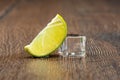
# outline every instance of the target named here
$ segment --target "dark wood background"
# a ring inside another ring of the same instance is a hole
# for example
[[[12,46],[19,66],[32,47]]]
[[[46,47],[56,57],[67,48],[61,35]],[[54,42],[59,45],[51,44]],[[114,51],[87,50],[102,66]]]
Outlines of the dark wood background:
[[[0,80],[120,80],[120,1],[118,0],[0,0]],[[61,14],[65,19],[68,24],[68,33],[71,33],[83,35],[87,36],[87,56],[85,59],[81,59],[75,58],[76,59],[68,58],[63,58],[58,56],[54,56],[47,58],[33,58],[23,50],[23,47],[31,42],[32,40],[46,25],[57,13]]]

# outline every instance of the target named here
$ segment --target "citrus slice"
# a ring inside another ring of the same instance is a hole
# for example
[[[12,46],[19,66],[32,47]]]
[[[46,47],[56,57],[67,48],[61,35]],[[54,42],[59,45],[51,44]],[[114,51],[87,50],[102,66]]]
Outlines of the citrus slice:
[[[24,47],[25,51],[26,51],[33,56],[37,57],[41,57],[46,56],[50,54],[52,54],[53,50],[54,51],[61,45],[65,38],[67,34],[67,25],[63,18],[58,14],[50,21],[52,22],[48,23],[46,27],[36,36],[30,44]]]

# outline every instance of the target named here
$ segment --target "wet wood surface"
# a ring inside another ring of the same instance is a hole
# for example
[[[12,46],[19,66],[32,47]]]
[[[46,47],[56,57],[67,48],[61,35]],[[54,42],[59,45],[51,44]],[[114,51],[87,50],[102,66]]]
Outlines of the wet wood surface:
[[[0,80],[120,80],[120,1],[118,0],[0,0]],[[29,44],[32,40],[46,25],[57,13],[61,14],[65,19],[68,24],[68,33],[71,34],[76,34],[83,35],[87,36],[87,42],[86,46],[87,54],[86,58],[82,59],[76,58],[63,58],[59,56],[54,56],[47,58],[33,58],[23,50],[23,47],[27,44]]]

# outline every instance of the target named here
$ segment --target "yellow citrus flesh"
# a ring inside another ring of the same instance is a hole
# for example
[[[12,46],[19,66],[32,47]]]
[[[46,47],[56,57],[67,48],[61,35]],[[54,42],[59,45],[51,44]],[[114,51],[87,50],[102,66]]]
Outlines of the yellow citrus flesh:
[[[49,23],[48,24],[33,40],[30,44],[24,47],[25,50],[32,55],[36,57],[40,57],[49,55],[50,54],[60,46],[64,40],[67,34],[67,25],[63,18],[58,14],[54,17],[56,18],[53,18],[51,22]]]

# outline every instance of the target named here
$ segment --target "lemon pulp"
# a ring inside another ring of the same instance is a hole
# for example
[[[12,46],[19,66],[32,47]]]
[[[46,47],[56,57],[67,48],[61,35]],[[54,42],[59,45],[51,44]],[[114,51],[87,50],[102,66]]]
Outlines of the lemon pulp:
[[[67,34],[67,25],[64,19],[58,14],[50,21],[52,22],[48,23],[46,27],[37,35],[29,45],[27,45],[24,47],[25,51],[26,51],[30,54],[34,56],[39,57],[46,56],[50,54],[60,46],[64,40]]]

